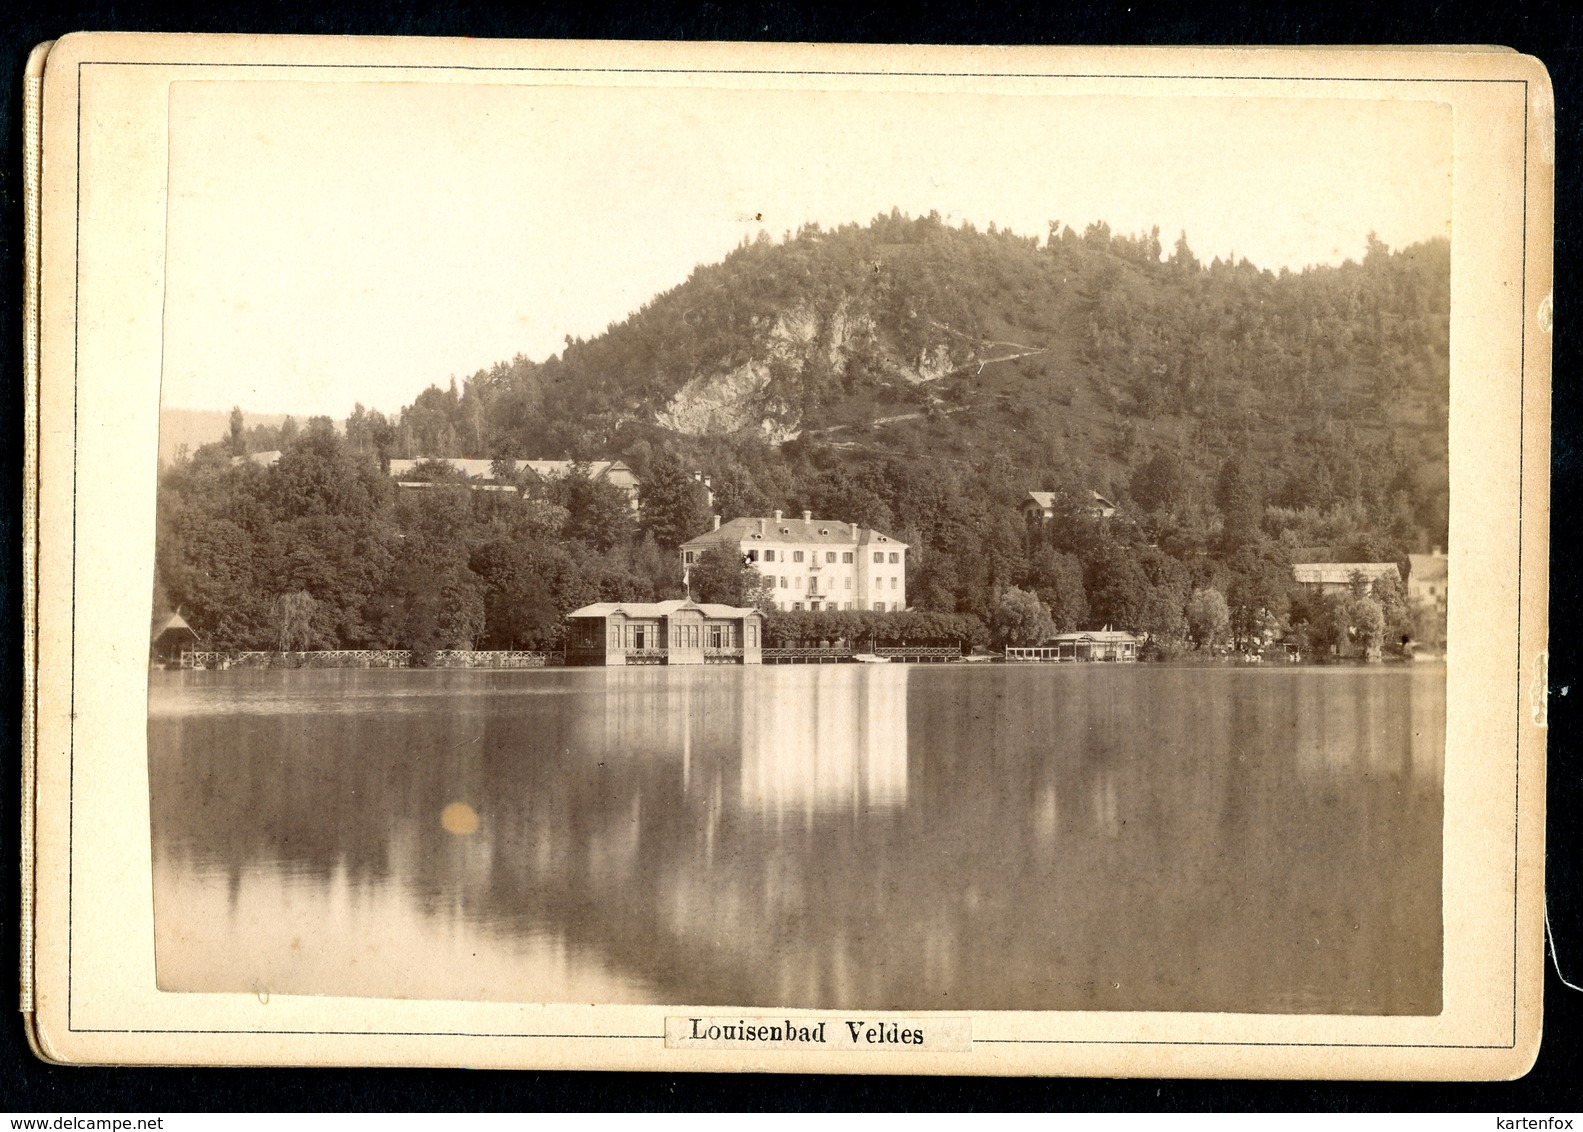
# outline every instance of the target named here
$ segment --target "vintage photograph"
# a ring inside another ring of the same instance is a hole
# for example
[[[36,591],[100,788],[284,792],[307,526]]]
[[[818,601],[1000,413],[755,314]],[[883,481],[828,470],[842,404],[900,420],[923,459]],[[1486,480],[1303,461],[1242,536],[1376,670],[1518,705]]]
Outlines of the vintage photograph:
[[[1051,80],[1033,94],[438,81],[320,82],[289,76],[170,83],[156,533],[150,610],[147,742],[155,969],[159,991],[802,1010],[1180,1012],[1264,1015],[1437,1016],[1443,1007],[1453,113],[1443,102],[1283,89],[1266,97],[1099,95]]]

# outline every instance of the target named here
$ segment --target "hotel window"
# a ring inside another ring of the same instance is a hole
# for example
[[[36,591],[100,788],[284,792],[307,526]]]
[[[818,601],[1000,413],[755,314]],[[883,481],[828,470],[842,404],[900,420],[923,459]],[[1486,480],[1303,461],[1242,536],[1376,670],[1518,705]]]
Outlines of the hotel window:
[[[804,552],[800,550],[792,551],[793,557],[793,562],[804,562]]]
[[[771,562],[775,561],[775,551],[772,549],[766,549],[763,554],[763,560],[766,562]]]
[[[793,611],[801,611],[804,607],[802,601],[796,601],[798,602],[793,602],[792,607]]]
[[[788,580],[786,576],[779,576],[779,588],[788,588]]]
[[[796,576],[795,581],[795,588],[801,589],[803,585],[803,576]]]
[[[751,549],[746,552],[747,561],[752,562],[757,562],[759,559],[759,552],[755,549]]]
[[[690,550],[684,552],[684,563],[691,564],[695,561],[695,552]]]
[[[898,578],[894,576],[890,578],[890,588],[893,590],[897,589],[898,585]]]
[[[842,552],[842,562],[845,564],[852,564],[854,561],[854,553],[849,551],[847,552]]]
[[[899,552],[889,552],[889,562],[894,564],[899,562]]]
[[[836,560],[836,556],[835,552],[827,551],[825,557],[825,561],[828,563],[834,563]]]
[[[844,588],[848,589],[852,589],[852,578],[848,575],[844,580]]]
[[[873,607],[874,611],[881,612],[885,612],[885,603],[881,601],[882,602],[874,602]]]
[[[874,552],[873,557],[874,563],[879,564],[884,563],[884,556],[883,552]]]

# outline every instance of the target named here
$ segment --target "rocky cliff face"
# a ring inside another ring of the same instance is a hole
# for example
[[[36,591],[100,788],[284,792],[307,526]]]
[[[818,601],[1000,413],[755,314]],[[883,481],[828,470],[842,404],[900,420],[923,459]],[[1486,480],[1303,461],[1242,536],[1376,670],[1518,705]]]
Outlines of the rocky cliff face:
[[[915,358],[903,358],[879,340],[873,314],[851,299],[843,299],[826,311],[805,303],[783,312],[764,328],[752,358],[740,365],[694,376],[656,413],[656,422],[664,428],[692,436],[756,432],[776,444],[801,434],[806,396],[817,375],[843,374],[855,357],[865,362],[870,370],[913,384],[937,380],[964,364],[963,350],[944,341],[928,346]]]
[[[700,376],[688,381],[656,415],[657,424],[688,436],[724,435],[756,430],[773,443],[781,443],[800,434],[799,413],[773,387],[773,376],[768,365],[761,361],[751,361],[729,371]]]

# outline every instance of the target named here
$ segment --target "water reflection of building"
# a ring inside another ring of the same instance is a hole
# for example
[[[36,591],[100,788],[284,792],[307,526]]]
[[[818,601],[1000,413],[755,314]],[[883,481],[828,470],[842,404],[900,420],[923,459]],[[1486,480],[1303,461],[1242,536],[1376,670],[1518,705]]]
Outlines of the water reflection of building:
[[[582,705],[571,717],[567,754],[584,764],[616,766],[637,761],[670,765],[680,771],[682,789],[690,791],[740,766],[740,797],[748,809],[767,812],[897,806],[907,801],[907,689],[911,666],[815,666],[753,671],[707,668],[613,672],[596,687],[581,691]]]
[[[1444,752],[1444,693],[1436,683],[1443,680],[1443,670],[1425,671],[1406,668],[1384,671],[1341,668],[1321,671],[1292,682],[1292,698],[1268,733],[1288,735],[1298,768],[1307,774],[1406,774],[1428,781],[1438,781]]]
[[[741,686],[743,673],[736,669],[695,668],[667,671],[645,669],[608,673],[596,687],[579,689],[582,702],[575,711],[567,713],[571,728],[569,753],[581,761],[613,764],[634,759],[676,760],[686,766],[695,754],[720,751],[734,745],[743,708]]]
[[[907,707],[908,666],[811,666],[773,680],[744,681],[741,744],[741,798],[745,807],[763,812],[814,811],[901,806],[906,803],[908,738]]]

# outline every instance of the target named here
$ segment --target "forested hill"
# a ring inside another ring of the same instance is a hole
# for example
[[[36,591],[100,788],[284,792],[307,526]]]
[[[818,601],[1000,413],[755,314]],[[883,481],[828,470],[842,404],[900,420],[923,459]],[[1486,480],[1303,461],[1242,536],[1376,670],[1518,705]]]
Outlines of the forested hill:
[[[1100,223],[1081,234],[1054,224],[1044,240],[893,215],[827,232],[810,226],[778,243],[761,235],[590,341],[572,340],[558,357],[498,364],[445,393],[434,387],[399,415],[394,450],[397,455],[627,456],[641,463],[656,445],[694,451],[696,464],[722,449],[708,439],[747,438],[980,461],[994,453],[1021,470],[1031,489],[1054,474],[1120,496],[1151,457],[1168,452],[1204,484],[1232,452],[1256,457],[1270,496],[1295,507],[1356,497],[1359,476],[1399,478],[1429,539],[1444,541],[1450,248],[1441,240],[1393,252],[1371,237],[1363,262],[1276,274],[1242,261],[1199,263],[1184,237],[1165,255],[1157,235],[1119,236]]]
[[[553,647],[568,612],[592,600],[652,600],[682,593],[677,546],[721,518],[801,511],[886,531],[906,542],[907,603],[918,612],[973,618],[1003,642],[1107,624],[1144,633],[1154,656],[1218,640],[1217,619],[1243,644],[1288,632],[1310,642],[1432,636],[1394,590],[1318,607],[1290,587],[1297,548],[1327,547],[1347,561],[1399,561],[1446,540],[1449,248],[1442,240],[1394,252],[1371,238],[1363,262],[1275,274],[1242,261],[1199,263],[1184,237],[1165,255],[1155,234],[1121,238],[1100,225],[1038,239],[891,215],[868,224],[747,243],[600,335],[541,362],[519,359],[422,394],[392,421],[356,406],[344,422],[257,424],[234,412],[229,437],[172,464],[161,477],[156,607],[180,608],[199,636],[217,647]],[[617,489],[583,477],[515,482],[518,494],[469,492],[440,465],[423,466],[437,490],[401,492],[384,472],[391,457],[626,459],[642,482],[636,515]],[[1030,489],[1054,492],[1056,520],[1031,530],[1017,510]],[[749,601],[747,580],[731,574],[693,588],[699,600]],[[1087,510],[1096,489],[1120,506],[1102,522]],[[241,455],[277,449],[283,454],[268,468]],[[711,478],[712,501],[693,475]]]

